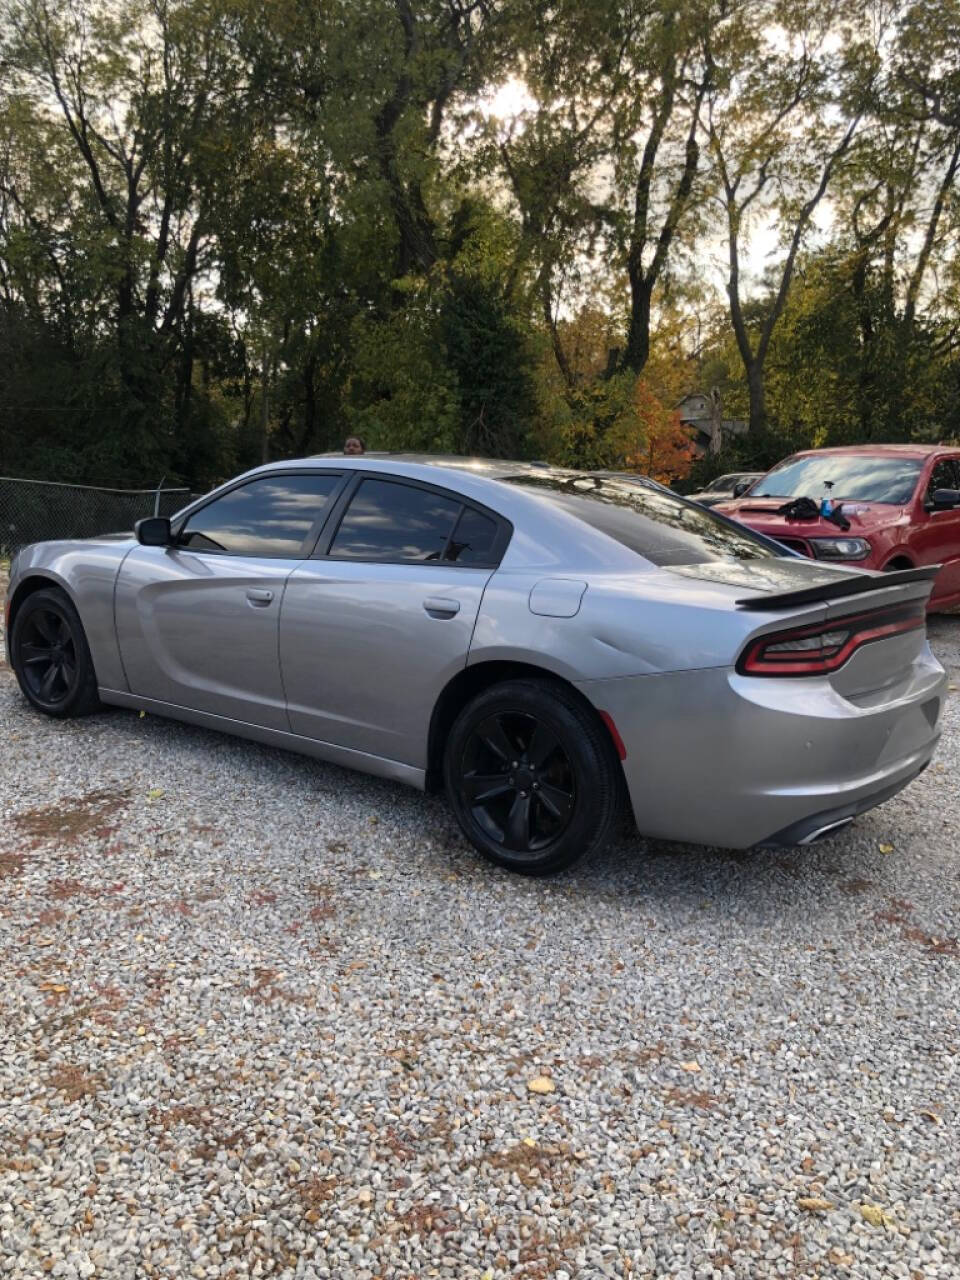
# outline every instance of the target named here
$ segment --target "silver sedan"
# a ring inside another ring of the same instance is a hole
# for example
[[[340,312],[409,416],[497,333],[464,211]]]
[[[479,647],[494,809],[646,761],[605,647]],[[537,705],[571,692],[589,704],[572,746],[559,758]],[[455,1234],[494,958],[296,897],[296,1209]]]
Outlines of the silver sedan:
[[[730,847],[809,842],[896,793],[927,766],[938,740],[946,677],[925,642],[925,607],[935,569],[873,575],[793,557],[765,538],[651,484],[536,465],[372,455],[279,462],[245,474],[192,504],[172,519],[141,520],[135,534],[34,544],[15,557],[6,603],[11,661],[27,700],[58,718],[91,712],[103,704],[142,709],[276,745],[425,788],[444,787],[466,837],[485,855],[522,873],[554,872],[605,844],[624,805],[647,836]]]

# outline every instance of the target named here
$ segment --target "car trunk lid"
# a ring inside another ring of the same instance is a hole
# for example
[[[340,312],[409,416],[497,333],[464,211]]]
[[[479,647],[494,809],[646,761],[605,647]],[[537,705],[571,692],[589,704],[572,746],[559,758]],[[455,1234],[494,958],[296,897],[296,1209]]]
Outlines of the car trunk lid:
[[[744,588],[735,601],[738,612],[757,619],[737,663],[742,675],[804,678],[815,675],[826,676],[839,694],[855,701],[891,692],[910,677],[915,664],[926,648],[925,607],[939,566],[880,574],[822,565],[787,557],[771,561],[715,562],[672,569],[686,577]]]

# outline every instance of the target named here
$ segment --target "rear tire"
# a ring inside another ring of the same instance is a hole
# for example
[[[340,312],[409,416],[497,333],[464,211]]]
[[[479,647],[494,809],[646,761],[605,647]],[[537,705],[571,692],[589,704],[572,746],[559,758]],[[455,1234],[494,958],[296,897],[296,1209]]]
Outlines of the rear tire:
[[[609,734],[593,709],[561,683],[531,678],[506,681],[478,694],[459,714],[449,735],[444,756],[444,776],[448,798],[465,836],[487,858],[506,868],[529,876],[555,873],[602,849],[610,838],[621,810],[622,772]]]
[[[52,587],[39,590],[30,595],[17,610],[10,635],[10,659],[21,689],[28,701],[44,714],[57,718],[70,718],[90,714],[100,708],[95,671],[81,620],[70,598],[59,588]]]

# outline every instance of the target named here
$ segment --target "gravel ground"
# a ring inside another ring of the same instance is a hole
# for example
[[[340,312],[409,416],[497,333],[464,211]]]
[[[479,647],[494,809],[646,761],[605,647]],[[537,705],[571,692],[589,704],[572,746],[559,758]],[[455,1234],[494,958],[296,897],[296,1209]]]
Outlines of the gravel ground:
[[[939,1277],[960,1276],[958,851],[960,702],[950,701],[938,764],[901,796],[813,851],[737,855],[627,839],[602,859],[555,880],[529,883],[477,862],[439,800],[303,759],[124,711],[59,725],[27,711],[8,668],[0,667],[0,947],[0,1274],[20,1276],[179,1277],[494,1278]],[[930,625],[940,659],[960,672],[960,619]]]

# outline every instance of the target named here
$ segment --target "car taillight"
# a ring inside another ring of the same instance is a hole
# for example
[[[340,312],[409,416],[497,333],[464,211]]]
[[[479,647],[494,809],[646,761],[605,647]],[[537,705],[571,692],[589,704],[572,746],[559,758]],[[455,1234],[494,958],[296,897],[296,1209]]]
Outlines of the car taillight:
[[[907,605],[834,619],[829,622],[769,633],[752,640],[736,663],[739,674],[762,676],[810,676],[828,674],[837,670],[859,649],[867,644],[925,627],[925,601],[918,601]]]

